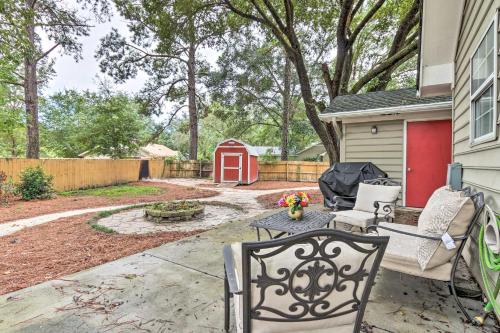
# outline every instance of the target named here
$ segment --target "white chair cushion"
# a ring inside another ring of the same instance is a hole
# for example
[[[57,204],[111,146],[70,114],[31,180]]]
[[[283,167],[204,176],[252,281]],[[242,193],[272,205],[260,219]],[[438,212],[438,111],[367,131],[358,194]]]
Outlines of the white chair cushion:
[[[451,237],[464,235],[468,227],[472,221],[475,209],[474,204],[470,198],[463,195],[463,192],[452,192],[445,186],[436,190],[428,201],[418,220],[418,232],[423,235],[436,235],[440,236],[447,232]],[[422,270],[429,269],[443,264],[450,261],[455,255],[461,242],[457,240],[455,249],[448,250],[440,240],[419,239],[417,245],[417,259]]]
[[[417,250],[418,238],[382,229],[378,229],[379,236],[389,236],[390,238],[388,245],[381,264],[383,268],[415,276],[445,281],[449,281],[451,275],[452,264],[448,262],[436,267],[422,271],[416,256]],[[378,226],[383,226],[402,231],[418,234],[417,226],[382,222]]]
[[[369,212],[373,213],[375,211],[374,202],[377,201],[392,202],[396,200],[401,190],[401,186],[394,186],[374,185],[370,184],[360,183],[357,194],[355,205],[353,209],[354,210]],[[394,218],[394,206],[390,215],[390,216]]]
[[[363,211],[353,210],[348,210],[344,211],[339,211],[335,212],[335,216],[334,221],[344,223],[351,225],[360,227],[365,228],[372,224],[373,224],[375,218],[374,213],[367,212]]]
[[[357,312],[352,312],[341,316],[327,319],[296,322],[277,322],[251,319],[252,333],[281,333],[306,332],[323,333],[330,332],[349,333],[353,332]],[[265,261],[267,275],[278,278],[284,275],[276,273],[278,269],[284,267],[292,270],[302,261],[295,257],[295,252],[302,247],[307,255],[313,247],[309,244],[297,244]],[[326,246],[327,253],[332,253],[333,247],[340,247],[341,251],[339,256],[332,260],[340,267],[351,264],[351,268],[344,273],[356,272],[364,259],[364,255],[342,242],[332,242]],[[265,300],[263,305],[280,310],[286,313],[290,313],[289,305],[298,301],[288,293],[281,296],[276,294],[278,287],[270,287],[265,290]],[[352,303],[345,305],[340,304],[352,299],[354,283],[348,281],[343,284],[346,288],[341,291],[334,291],[323,300],[330,303],[329,309],[339,305],[343,312],[351,309]],[[233,253],[239,289],[242,290],[242,254],[241,243],[235,243],[231,245]],[[243,296],[234,294],[234,302],[237,332],[242,332],[243,326]],[[261,288],[257,288],[256,283],[251,283],[251,301],[252,307],[256,305],[260,299]],[[257,260],[251,259],[251,278],[256,279],[261,273],[261,269]],[[294,287],[300,286],[304,288],[309,284],[309,278],[305,276],[293,279]],[[322,287],[332,283],[333,276],[323,274],[319,281]],[[357,297],[361,300],[367,277],[358,284]],[[371,255],[365,263],[365,268],[368,272],[372,266],[375,255]],[[261,250],[261,255],[277,248]],[[276,316],[262,310],[267,317]],[[357,243],[358,246],[370,246]]]

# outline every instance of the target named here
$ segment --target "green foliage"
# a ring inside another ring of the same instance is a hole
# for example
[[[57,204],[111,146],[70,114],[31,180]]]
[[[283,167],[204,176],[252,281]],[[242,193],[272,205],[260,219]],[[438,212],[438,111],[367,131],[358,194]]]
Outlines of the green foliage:
[[[6,204],[10,202],[15,196],[16,192],[15,186],[13,183],[12,178],[8,178],[5,172],[1,171],[0,172],[0,204]]]
[[[42,199],[46,199],[51,198],[54,192],[52,183],[53,179],[53,175],[46,175],[42,168],[39,166],[35,167],[30,167],[22,171],[20,178],[21,178],[20,182],[17,186],[17,190],[18,192],[24,200]]]
[[[24,148],[26,139],[24,121],[24,111],[22,108],[22,102],[21,91],[16,87],[0,83],[0,157],[14,157],[21,156],[24,152]]]
[[[321,161],[321,157],[322,156],[318,155],[314,157],[306,157],[301,160],[305,161],[315,162],[319,162]]]
[[[76,157],[86,151],[95,156],[102,155],[109,156],[113,158],[121,158],[133,156],[139,147],[148,136],[149,132],[149,119],[139,113],[140,107],[134,99],[122,93],[115,94],[104,91],[96,93],[86,91],[81,93],[73,90],[68,90],[56,94],[47,99],[41,106],[42,123],[44,127],[42,134],[42,145],[55,156],[62,157]]]
[[[88,141],[93,147],[92,152],[98,155],[106,155],[115,158],[122,158],[133,155],[141,145],[145,128],[146,128],[145,120],[138,113],[138,105],[133,103],[126,95],[120,94],[112,96],[105,97],[99,105],[97,105],[92,116],[92,124],[89,124],[88,131]]]
[[[102,225],[96,224],[90,224],[91,228],[99,232],[101,232],[109,234],[114,234],[117,232],[112,229]]]
[[[159,188],[150,186],[143,186],[121,185],[115,185],[106,187],[86,189],[80,190],[71,191],[67,191],[59,193],[60,195],[65,196],[90,196],[107,197],[114,198],[125,197],[129,197],[160,194],[163,191]]]

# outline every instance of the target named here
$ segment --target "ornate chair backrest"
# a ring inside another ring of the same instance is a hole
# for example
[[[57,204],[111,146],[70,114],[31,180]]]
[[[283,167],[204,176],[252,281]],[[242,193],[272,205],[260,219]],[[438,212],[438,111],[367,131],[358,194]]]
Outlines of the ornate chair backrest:
[[[243,332],[304,332],[310,330],[339,327],[359,332],[368,297],[388,241],[389,237],[362,236],[335,230],[321,229],[276,240],[242,244],[242,271],[243,289],[242,302]]]
[[[363,182],[366,184],[375,185],[394,186],[398,186],[402,185],[398,182],[391,180],[393,179],[387,178],[375,178],[377,179],[372,179],[364,180]]]

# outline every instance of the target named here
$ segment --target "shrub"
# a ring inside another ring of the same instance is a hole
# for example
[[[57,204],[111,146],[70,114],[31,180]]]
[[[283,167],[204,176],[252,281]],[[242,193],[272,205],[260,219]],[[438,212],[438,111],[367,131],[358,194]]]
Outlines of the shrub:
[[[2,171],[0,171],[0,204],[6,204],[14,198],[16,190],[11,178],[8,179],[6,173]]]
[[[21,174],[21,180],[17,187],[18,192],[24,200],[43,199],[51,198],[54,192],[52,182],[53,176],[45,174],[43,170],[40,166],[34,168],[30,167],[24,170]]]

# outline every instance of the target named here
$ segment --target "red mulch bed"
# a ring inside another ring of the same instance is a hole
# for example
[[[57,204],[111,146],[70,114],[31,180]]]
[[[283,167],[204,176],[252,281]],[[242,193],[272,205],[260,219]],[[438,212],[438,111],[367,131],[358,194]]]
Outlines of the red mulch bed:
[[[289,194],[293,192],[287,192],[285,191],[281,193],[275,193],[263,195],[257,197],[257,201],[263,206],[267,209],[280,208],[277,204],[278,200],[285,194]],[[310,204],[319,204],[323,203],[323,196],[320,190],[302,190],[308,193],[311,197]]]
[[[209,197],[217,195],[218,193],[210,190],[176,185],[158,182],[135,182],[127,185],[155,186],[162,189],[164,192],[159,194],[128,197],[121,197],[115,198],[91,196],[72,196],[68,197],[58,196],[52,199],[28,201],[17,200],[5,206],[0,206],[0,223],[52,213],[71,210],[115,205],[130,204],[136,204],[144,202],[159,201],[164,200],[189,199]]]
[[[49,280],[54,279],[92,267],[182,238],[199,233],[201,231],[183,232],[166,232],[143,235],[108,234],[94,230],[86,222],[95,214],[87,214],[81,216],[61,219],[56,221],[25,229],[13,234],[0,238],[0,290],[0,294],[4,294]]]
[[[245,190],[264,190],[292,188],[307,187],[318,187],[318,182],[298,182],[276,181],[259,181],[249,185],[240,185],[234,188]]]

